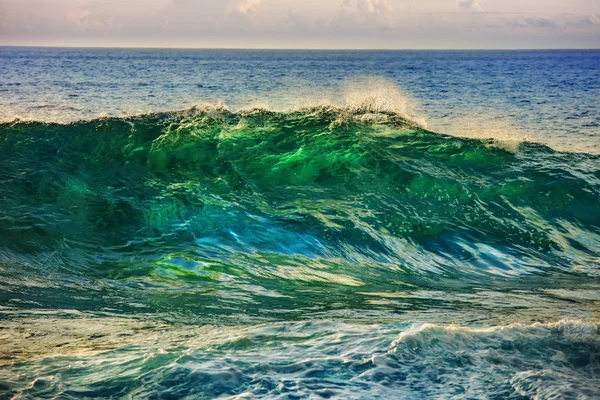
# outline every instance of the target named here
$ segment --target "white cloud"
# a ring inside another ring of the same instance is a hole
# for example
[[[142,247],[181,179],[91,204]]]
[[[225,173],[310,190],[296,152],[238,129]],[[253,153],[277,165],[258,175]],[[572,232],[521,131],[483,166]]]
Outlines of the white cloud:
[[[550,12],[504,13],[491,10],[492,1],[460,0],[445,3],[449,10],[441,12],[408,11],[397,0],[340,0],[203,0],[0,0],[0,44],[91,45],[217,47],[256,47],[415,48],[582,47],[597,47],[600,42],[600,14],[591,10],[584,13],[554,13]],[[492,12],[455,12],[459,1],[463,10],[482,11],[480,1]],[[428,0],[423,0],[416,8],[425,6]],[[439,6],[442,0],[435,0]]]
[[[591,14],[582,20],[581,23],[583,25],[589,25],[596,26],[600,25],[600,18],[599,16],[595,14]]]
[[[484,11],[480,4],[478,0],[465,0],[458,3],[458,6],[468,11],[475,12],[482,12]]]
[[[384,13],[382,14],[390,13],[394,10],[387,2],[387,0],[356,0],[356,8],[360,11],[364,13]],[[346,7],[351,7],[351,0],[345,0],[343,4]]]
[[[382,24],[390,28],[392,24],[393,7],[385,0],[343,0],[341,7],[342,19],[353,19],[357,22],[366,22],[372,24]]]
[[[202,35],[206,38],[211,37],[240,36],[243,30],[247,36],[250,31],[260,30],[261,26],[267,26],[269,22],[264,21],[262,13],[257,13],[257,8],[261,6],[262,0],[171,0],[170,5],[164,9],[169,22],[169,34],[173,37],[177,36],[193,38],[197,35]],[[254,26],[255,21],[259,26]]]
[[[81,17],[81,21],[88,29],[109,30],[142,31],[155,29],[158,27],[164,27],[165,21],[165,8],[170,4],[170,0],[131,0],[127,2],[120,0],[84,0],[80,8],[85,11],[85,16]]]
[[[261,4],[261,0],[240,0],[235,3],[231,5],[227,8],[227,13],[236,13],[244,15],[251,14],[256,12],[256,8]]]
[[[560,26],[558,22],[544,16],[522,16],[516,20],[509,23],[509,25],[515,28],[556,28]]]

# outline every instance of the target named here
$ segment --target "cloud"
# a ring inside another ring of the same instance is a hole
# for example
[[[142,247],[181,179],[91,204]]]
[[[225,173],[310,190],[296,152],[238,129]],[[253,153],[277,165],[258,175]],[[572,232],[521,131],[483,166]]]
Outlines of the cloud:
[[[82,18],[86,16],[88,12],[82,8],[82,0],[65,0],[41,3],[35,0],[0,0],[0,37],[17,32],[31,32],[43,34],[47,34],[67,30],[71,32],[82,26]]]
[[[535,32],[546,32],[553,31],[558,34],[576,33],[594,35],[600,33],[600,17],[595,14],[584,15],[578,14],[555,14],[543,15],[521,14],[479,13],[468,21],[469,27],[476,29],[492,29],[499,32],[503,31],[507,33],[506,29],[515,30],[526,31]],[[591,41],[594,36],[589,36]]]
[[[467,12],[472,11],[483,11],[479,3],[488,4],[481,0],[456,0],[447,3],[448,12],[422,12],[415,4],[415,12],[409,13],[399,0],[269,0],[0,0],[0,44],[24,44],[65,45],[213,47],[260,47],[399,48],[597,47],[600,39],[600,14],[591,10],[586,13],[523,13]],[[452,12],[452,8],[464,12]]]
[[[510,26],[517,28],[556,28],[560,26],[559,23],[544,16],[523,16],[515,20],[510,22]]]
[[[361,12],[368,13],[389,13],[393,11],[392,7],[388,4],[386,0],[357,0],[357,7]]]
[[[120,0],[83,0],[80,7],[86,14],[80,19],[87,29],[118,31],[143,32],[150,31],[165,27],[166,22],[165,7],[170,4],[170,0],[131,0],[127,2]]]
[[[590,15],[586,17],[580,21],[581,25],[585,25],[598,26],[600,25],[600,18],[598,15],[594,14],[590,14]]]
[[[287,19],[286,26],[289,27],[291,26],[295,28],[303,28],[308,29],[313,23],[313,19],[302,14],[293,9],[289,9],[287,15]]]
[[[590,14],[588,15],[574,15],[569,18],[565,18],[564,22],[564,26],[568,28],[577,30],[579,29],[596,31],[600,31],[600,17],[596,14]]]
[[[377,24],[391,27],[392,23],[393,7],[385,0],[343,0],[341,7],[341,19],[347,20],[349,19],[355,22],[365,22],[371,24]]]
[[[227,14],[235,13],[243,15],[252,14],[256,12],[256,8],[261,4],[261,0],[239,0],[227,8]]]
[[[480,4],[478,0],[466,0],[458,3],[459,7],[468,11],[473,12],[482,12],[484,11]]]
[[[213,37],[230,37],[239,35],[242,30],[247,36],[249,31],[260,31],[260,28],[269,25],[262,19],[262,15],[258,16],[257,9],[261,4],[262,0],[170,0],[170,4],[164,10],[169,22],[169,35],[174,36],[193,38],[197,35],[202,35],[206,38]]]

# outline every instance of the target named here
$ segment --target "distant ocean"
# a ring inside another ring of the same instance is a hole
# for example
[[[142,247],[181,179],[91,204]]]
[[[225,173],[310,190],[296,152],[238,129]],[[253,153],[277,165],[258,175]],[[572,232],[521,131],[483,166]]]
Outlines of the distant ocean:
[[[600,398],[600,51],[323,51],[0,48],[0,398],[323,399],[593,399]]]

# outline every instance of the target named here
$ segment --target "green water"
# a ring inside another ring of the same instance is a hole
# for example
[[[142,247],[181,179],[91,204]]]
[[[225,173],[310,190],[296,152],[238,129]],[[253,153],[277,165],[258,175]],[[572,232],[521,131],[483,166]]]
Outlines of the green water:
[[[539,144],[465,139],[429,132],[395,114],[356,109],[317,108],[285,113],[257,110],[234,113],[217,107],[124,118],[110,118],[67,124],[14,122],[0,125],[0,303],[8,343],[22,343],[32,337],[15,338],[19,323],[38,324],[43,336],[69,335],[69,321],[87,320],[108,338],[99,348],[69,338],[66,355],[57,357],[54,338],[36,350],[38,357],[14,354],[3,357],[14,364],[0,366],[0,392],[30,396],[207,398],[231,396],[380,398],[398,395],[429,398],[447,393],[476,397],[484,392],[499,398],[525,398],[541,393],[543,398],[598,395],[598,314],[600,274],[600,155],[559,152]],[[211,334],[221,342],[191,343],[191,336]],[[410,339],[404,332],[413,332],[420,344],[398,349]],[[148,332],[168,332],[163,340],[147,339]],[[91,347],[102,352],[84,356],[76,352]],[[107,327],[124,319],[126,327],[113,330]],[[453,323],[465,326],[457,333],[445,326]],[[436,372],[426,373],[439,356]],[[26,389],[37,375],[45,379]],[[131,370],[120,364],[131,356]],[[476,374],[489,369],[489,379]],[[129,333],[139,339],[127,343]],[[195,332],[210,323],[211,329]],[[132,328],[128,324],[151,324]]]

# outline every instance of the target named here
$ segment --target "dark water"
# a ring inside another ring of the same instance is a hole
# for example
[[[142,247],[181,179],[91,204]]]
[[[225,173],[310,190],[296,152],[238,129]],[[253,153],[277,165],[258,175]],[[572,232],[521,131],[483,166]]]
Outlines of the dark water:
[[[591,151],[565,152],[559,140],[562,135],[595,148],[599,105],[590,102],[575,121],[553,126],[538,112],[538,129],[554,141],[551,146],[513,136],[499,138],[481,128],[476,139],[434,133],[424,127],[430,118],[388,79],[362,77],[378,64],[382,75],[407,73],[397,63],[445,59],[497,68],[494,95],[478,94],[492,103],[500,98],[499,74],[513,80],[530,79],[506,66],[537,58],[536,74],[565,71],[564,60],[580,69],[562,100],[550,100],[550,112],[565,118],[586,98],[597,96],[598,64],[590,64],[598,52],[452,53],[377,53],[217,52],[3,49],[11,76],[46,77],[37,96],[32,93],[33,80],[10,89],[5,77],[1,86],[12,94],[1,103],[32,110],[48,92],[57,98],[72,91],[57,83],[70,81],[81,89],[72,106],[88,96],[91,113],[119,113],[132,95],[131,76],[159,77],[154,61],[144,70],[143,59],[233,58],[214,79],[215,91],[231,104],[247,100],[251,91],[279,106],[232,111],[224,106],[201,106],[184,110],[90,119],[87,111],[64,111],[69,123],[50,122],[55,114],[36,114],[38,120],[0,123],[0,396],[26,398],[402,398],[589,399],[600,397],[600,156]],[[269,94],[281,77],[256,60],[295,66],[287,74],[308,80],[326,65],[347,65],[346,82],[333,82],[344,74],[337,66],[313,84],[330,90],[297,90],[284,111]],[[92,70],[111,65],[117,77],[126,56],[138,67],[118,89],[107,84],[110,74],[98,75],[96,85],[76,81],[77,66]],[[167,83],[158,79],[146,88],[164,94],[144,105],[147,110],[169,106]],[[28,73],[9,66],[26,57],[45,61]],[[458,97],[446,113],[453,116],[477,96]],[[537,105],[523,106],[524,124],[536,124]],[[197,75],[211,76],[221,63],[195,65]],[[437,108],[452,98],[448,94],[433,96]],[[479,71],[469,92],[485,86]],[[533,96],[534,86],[514,93],[515,97]],[[242,76],[258,73],[254,88]],[[183,90],[173,104],[193,95]],[[505,111],[519,104],[504,98]],[[59,75],[54,68],[74,63]],[[535,84],[549,86],[548,78]],[[587,91],[580,84],[589,78]]]

